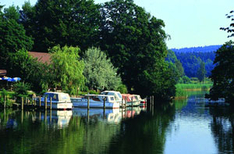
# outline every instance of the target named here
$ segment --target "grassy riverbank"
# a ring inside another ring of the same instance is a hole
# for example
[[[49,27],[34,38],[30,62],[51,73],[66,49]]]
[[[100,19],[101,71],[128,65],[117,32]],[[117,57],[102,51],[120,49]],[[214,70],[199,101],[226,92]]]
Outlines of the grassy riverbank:
[[[209,84],[207,83],[205,84],[177,84],[176,87],[176,94],[175,99],[184,99],[188,97],[188,92],[191,91],[209,91],[212,86],[213,85],[209,83]]]
[[[181,89],[182,89],[186,90],[191,91],[189,90],[194,91],[209,90],[212,86],[214,84],[210,84],[206,83],[207,84],[178,84],[177,83],[176,88]]]

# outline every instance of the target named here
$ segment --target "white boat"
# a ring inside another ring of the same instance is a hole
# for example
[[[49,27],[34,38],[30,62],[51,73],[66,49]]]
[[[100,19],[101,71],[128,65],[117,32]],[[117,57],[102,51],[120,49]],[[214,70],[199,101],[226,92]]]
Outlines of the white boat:
[[[50,103],[51,105],[50,100],[52,103],[52,109],[72,109],[72,105],[71,100],[69,94],[60,92],[46,92],[41,99],[41,106],[44,107],[45,107],[45,97],[47,101],[47,107],[50,108]],[[37,104],[39,107],[40,103],[39,99],[37,99],[37,100]]]
[[[141,95],[133,94],[132,95],[132,99],[134,102],[133,106],[139,106],[142,100],[140,96]]]
[[[147,103],[146,104],[146,99],[142,99],[140,95],[135,95],[136,99],[140,102],[140,106],[142,107],[146,107]]]
[[[125,100],[123,100],[121,93],[118,91],[104,91],[100,93],[103,95],[107,95],[114,96],[114,97],[117,103],[118,102],[119,103],[121,107],[126,106]]]
[[[105,108],[110,109],[116,109],[120,107],[120,104],[116,101],[114,96],[108,95],[98,95],[92,94],[88,94],[83,97],[81,98],[71,98],[71,99],[73,106],[74,107],[87,108],[88,106],[88,101],[89,103],[89,107],[92,108],[104,108],[104,104],[105,106]]]

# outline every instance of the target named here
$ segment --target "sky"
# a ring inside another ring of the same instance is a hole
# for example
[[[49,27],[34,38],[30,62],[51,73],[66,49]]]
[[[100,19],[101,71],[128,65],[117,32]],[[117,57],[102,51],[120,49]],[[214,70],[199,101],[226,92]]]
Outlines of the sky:
[[[166,41],[168,49],[174,48],[195,47],[201,46],[216,45],[221,45],[230,40],[232,38],[227,38],[228,34],[227,32],[219,30],[220,27],[228,27],[232,21],[229,19],[227,19],[225,15],[234,9],[234,4],[233,0],[134,0],[135,4],[144,8],[146,12],[150,13],[153,16],[164,21],[165,25],[164,31],[169,35],[170,35],[170,39]],[[38,0],[1,0],[0,3],[2,5],[6,5],[6,7],[13,5],[21,7],[25,1],[29,1],[33,6]],[[97,3],[103,3],[109,0],[93,0]]]

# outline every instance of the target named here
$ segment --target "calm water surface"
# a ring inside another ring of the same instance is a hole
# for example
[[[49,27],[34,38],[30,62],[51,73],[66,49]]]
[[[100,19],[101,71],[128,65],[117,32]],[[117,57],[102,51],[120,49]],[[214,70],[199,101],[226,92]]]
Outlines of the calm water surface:
[[[211,108],[205,107],[204,102],[198,100],[205,95],[202,93],[196,94],[191,94],[187,100],[174,101],[172,104],[156,105],[154,109],[129,108],[126,110],[110,110],[92,109],[88,111],[85,109],[74,109],[71,111],[40,111],[42,112],[34,111],[6,110],[0,112],[0,153],[10,154],[15,153],[29,154],[38,153],[62,154],[66,153],[71,154],[75,153],[102,154],[116,153],[150,154],[154,153],[177,154],[204,154],[234,153],[234,140],[233,136],[234,130],[234,113],[228,109],[222,108]]]

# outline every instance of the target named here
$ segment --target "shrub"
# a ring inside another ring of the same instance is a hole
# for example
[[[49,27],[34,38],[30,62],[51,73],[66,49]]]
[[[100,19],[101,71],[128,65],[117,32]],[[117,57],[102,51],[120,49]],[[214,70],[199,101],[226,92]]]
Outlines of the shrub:
[[[26,83],[19,82],[15,84],[14,87],[15,94],[16,100],[16,102],[20,102],[21,101],[21,97],[27,97],[29,95],[28,92],[28,91],[30,88],[31,87],[30,84]]]

